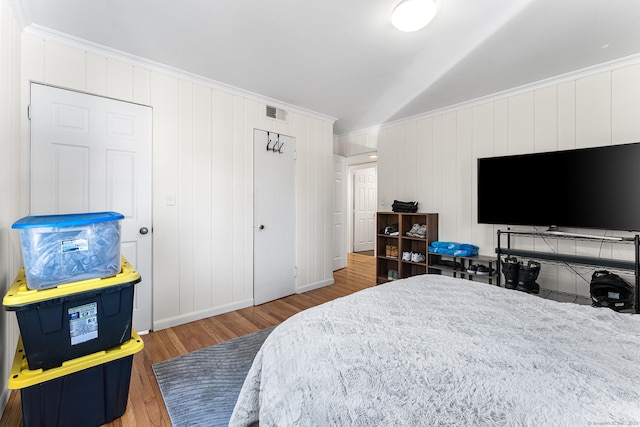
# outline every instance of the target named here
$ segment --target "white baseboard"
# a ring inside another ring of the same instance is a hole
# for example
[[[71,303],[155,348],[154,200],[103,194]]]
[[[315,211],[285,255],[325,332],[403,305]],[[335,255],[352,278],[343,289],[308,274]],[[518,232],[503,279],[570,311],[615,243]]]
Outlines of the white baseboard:
[[[157,331],[168,328],[199,320],[221,314],[240,309],[248,307],[253,305],[253,299],[248,299],[246,300],[240,301],[211,309],[201,311],[159,320],[153,322],[153,330]]]
[[[159,320],[153,322],[153,330],[157,331],[210,317],[236,310],[248,307],[253,306],[253,299],[248,299],[237,302],[206,310],[201,311]],[[334,278],[306,285],[296,289],[296,293],[302,293],[317,289],[330,285],[334,283]]]
[[[326,280],[306,285],[296,289],[296,293],[298,293],[298,294],[321,288],[326,286],[331,285],[335,282],[333,278]]]

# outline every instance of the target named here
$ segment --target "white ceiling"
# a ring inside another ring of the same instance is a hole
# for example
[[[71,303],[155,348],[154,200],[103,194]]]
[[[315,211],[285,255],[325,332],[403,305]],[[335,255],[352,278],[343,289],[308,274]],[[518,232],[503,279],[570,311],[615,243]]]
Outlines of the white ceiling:
[[[416,33],[403,33],[390,26],[390,13],[400,0],[150,0],[12,0],[24,24],[57,31],[284,102],[337,118],[333,133],[339,135],[441,108],[498,92],[640,53],[640,0],[438,0],[439,13],[429,26]]]

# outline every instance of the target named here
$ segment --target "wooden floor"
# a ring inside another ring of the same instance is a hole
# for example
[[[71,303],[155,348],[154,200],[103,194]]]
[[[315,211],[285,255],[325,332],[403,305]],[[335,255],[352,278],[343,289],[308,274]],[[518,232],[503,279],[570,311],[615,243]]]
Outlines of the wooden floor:
[[[172,426],[152,369],[152,364],[278,324],[294,314],[306,309],[375,285],[375,257],[358,254],[349,254],[348,267],[334,272],[334,285],[301,294],[291,296],[257,306],[250,307],[179,326],[155,332],[142,336],[145,346],[143,350],[134,355],[127,409],[123,416],[105,425],[110,426]],[[19,391],[13,391],[0,421],[1,426],[22,426],[22,417]]]

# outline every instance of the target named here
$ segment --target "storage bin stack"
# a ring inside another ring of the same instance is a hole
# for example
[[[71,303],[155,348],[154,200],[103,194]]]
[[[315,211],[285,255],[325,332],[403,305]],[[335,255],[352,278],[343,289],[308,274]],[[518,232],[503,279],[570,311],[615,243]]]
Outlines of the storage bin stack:
[[[110,422],[123,414],[127,403],[133,357],[145,345],[132,326],[134,285],[141,281],[140,275],[120,253],[120,222],[124,215],[113,212],[25,217],[12,226],[20,230],[24,264],[3,300],[4,310],[15,311],[20,331],[20,337],[8,383],[8,389],[20,390],[24,426],[62,426],[73,425],[96,426]]]

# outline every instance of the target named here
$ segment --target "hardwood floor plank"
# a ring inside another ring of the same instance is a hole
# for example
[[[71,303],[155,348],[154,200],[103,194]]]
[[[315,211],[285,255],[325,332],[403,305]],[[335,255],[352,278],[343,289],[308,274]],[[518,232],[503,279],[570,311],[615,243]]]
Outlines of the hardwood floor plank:
[[[145,344],[143,350],[134,355],[127,409],[123,416],[107,424],[108,427],[149,426],[171,427],[171,423],[152,368],[153,364],[202,348],[222,342],[278,324],[299,312],[323,303],[375,285],[375,257],[353,253],[348,256],[348,267],[334,272],[334,284],[301,294],[293,295],[257,306],[242,309],[167,329],[152,332],[141,337]],[[19,427],[23,425],[19,390],[11,393],[6,409],[0,419],[0,426]]]

